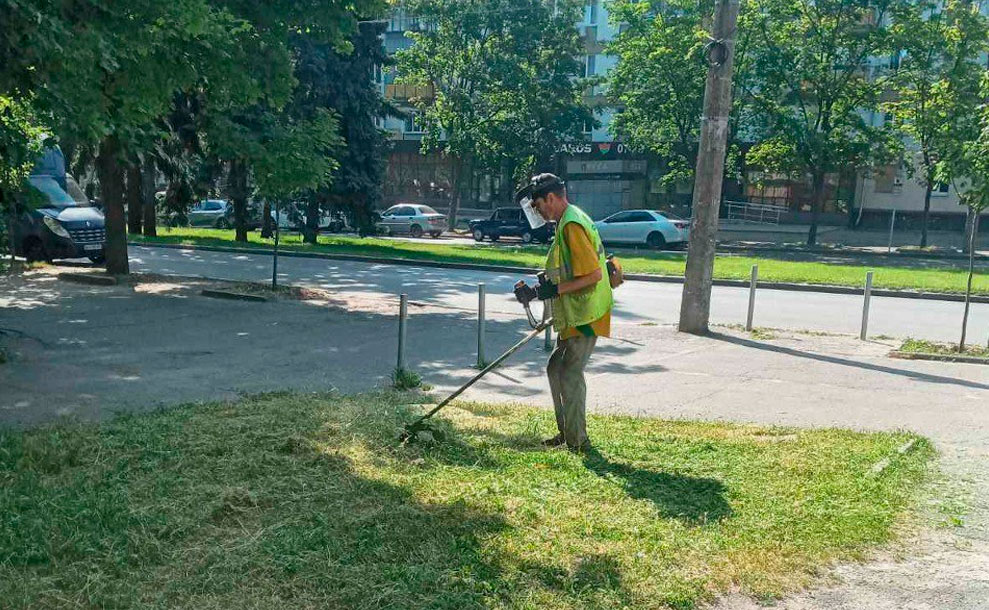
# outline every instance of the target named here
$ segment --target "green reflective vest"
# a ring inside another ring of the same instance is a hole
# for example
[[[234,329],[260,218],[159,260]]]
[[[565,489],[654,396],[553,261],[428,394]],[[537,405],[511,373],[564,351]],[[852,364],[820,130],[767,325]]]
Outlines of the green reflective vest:
[[[575,292],[564,294],[552,300],[552,311],[554,319],[554,328],[558,333],[564,329],[589,324],[603,317],[613,307],[613,296],[608,275],[604,248],[596,227],[590,217],[571,203],[566,209],[556,228],[555,240],[550,248],[546,264],[547,277],[556,284],[574,279],[570,249],[564,237],[565,226],[574,221],[584,228],[597,252],[602,275],[601,280],[594,285]]]

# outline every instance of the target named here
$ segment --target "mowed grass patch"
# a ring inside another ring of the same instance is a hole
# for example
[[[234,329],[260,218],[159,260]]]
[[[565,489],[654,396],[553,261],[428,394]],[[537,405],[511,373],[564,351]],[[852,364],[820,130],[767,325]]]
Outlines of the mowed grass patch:
[[[752,265],[759,264],[759,281],[857,287],[864,287],[866,272],[874,270],[874,288],[946,293],[963,293],[966,287],[967,271],[959,268],[927,268],[905,264],[897,266],[853,265],[822,262],[790,261],[747,256],[725,255],[716,258],[714,274],[715,279],[746,280],[750,278]],[[546,247],[513,245],[484,246],[444,243],[440,241],[418,241],[338,236],[320,236],[317,245],[303,244],[299,234],[287,234],[280,237],[280,247],[290,251],[331,253],[414,260],[541,268],[545,263]],[[186,228],[162,228],[156,238],[130,236],[135,242],[268,248],[273,247],[273,239],[262,239],[259,232],[248,233],[248,243],[235,242],[233,230]],[[674,276],[683,276],[686,254],[677,252],[654,252],[643,250],[621,252],[619,256],[626,272]],[[972,291],[977,294],[989,294],[989,274],[976,274]]]
[[[871,467],[911,438],[909,434],[790,429],[593,416],[588,424],[597,449],[587,457],[539,447],[538,438],[553,431],[552,413],[471,403],[452,407],[439,422],[448,439],[441,444],[399,446],[394,438],[412,415],[408,395],[385,393],[350,397],[280,394],[121,418],[102,425],[71,425],[2,433],[0,437],[0,597],[5,608],[75,607],[224,608],[690,608],[734,587],[765,600],[807,584],[831,561],[863,557],[868,550],[893,538],[912,510],[934,452],[924,439],[877,476]]]

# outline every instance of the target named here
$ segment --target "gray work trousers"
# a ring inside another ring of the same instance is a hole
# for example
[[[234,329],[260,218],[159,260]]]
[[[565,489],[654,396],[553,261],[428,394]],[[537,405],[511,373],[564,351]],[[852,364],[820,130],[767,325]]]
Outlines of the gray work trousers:
[[[587,441],[586,424],[586,387],[584,371],[596,343],[597,337],[579,336],[559,341],[549,359],[547,370],[555,411],[558,428],[566,442],[571,448],[579,448]]]

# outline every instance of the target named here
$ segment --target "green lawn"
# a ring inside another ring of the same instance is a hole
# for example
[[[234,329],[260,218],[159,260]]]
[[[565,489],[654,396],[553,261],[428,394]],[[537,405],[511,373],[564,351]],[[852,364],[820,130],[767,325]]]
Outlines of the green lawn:
[[[386,393],[351,397],[280,394],[121,418],[102,425],[65,425],[26,431],[0,431],[0,596],[4,608],[87,607],[208,608],[438,608],[453,609],[692,608],[717,594],[737,588],[764,601],[811,582],[830,561],[864,557],[871,548],[893,539],[918,504],[934,452],[923,438],[904,456],[896,452],[910,434],[790,429],[593,416],[588,423],[597,451],[586,457],[540,447],[537,439],[552,432],[552,413],[469,403],[444,413],[445,443],[402,447],[394,441],[402,423],[410,420],[409,395]],[[876,475],[871,466],[893,455],[892,465]]]
[[[875,270],[874,287],[879,288],[964,293],[968,272],[955,268],[920,268],[908,266],[888,266],[884,267],[791,261],[731,255],[717,257],[714,278],[748,280],[752,264],[758,264],[760,280],[771,282],[785,282],[860,287],[864,285],[866,271]],[[338,253],[420,260],[518,266],[542,267],[547,249],[543,246],[511,246],[489,247],[432,242],[334,236],[320,236],[317,246],[302,244],[300,235],[286,235],[280,242],[288,250]],[[259,232],[250,232],[248,244],[236,244],[232,230],[178,228],[161,230],[157,238],[131,237],[136,241],[179,244],[215,245],[270,248],[274,240],[261,239]],[[626,272],[682,276],[685,264],[685,253],[629,252],[619,255]],[[989,295],[989,274],[976,275],[973,285],[975,293]]]

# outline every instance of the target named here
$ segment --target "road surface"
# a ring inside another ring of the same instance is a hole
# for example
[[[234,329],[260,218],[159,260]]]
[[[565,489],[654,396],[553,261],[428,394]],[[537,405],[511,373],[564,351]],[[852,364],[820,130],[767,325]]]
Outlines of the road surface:
[[[518,275],[504,273],[288,257],[279,258],[279,281],[286,284],[315,287],[361,295],[395,295],[406,292],[412,300],[464,308],[477,308],[477,284],[486,283],[488,309],[493,312],[520,313],[510,293]],[[760,289],[757,296],[755,326],[764,327],[858,334],[861,325],[863,298],[859,296]],[[238,254],[131,246],[130,250],[132,270],[243,281],[271,281],[271,256],[261,254]],[[943,341],[955,341],[959,338],[963,303],[898,298],[873,297],[869,327],[869,336],[911,337]],[[635,324],[675,324],[678,320],[682,284],[629,281],[618,291],[615,322]],[[713,324],[744,324],[747,310],[748,288],[714,287],[711,320]],[[989,304],[972,304],[968,333],[972,343],[985,343],[989,332]]]

